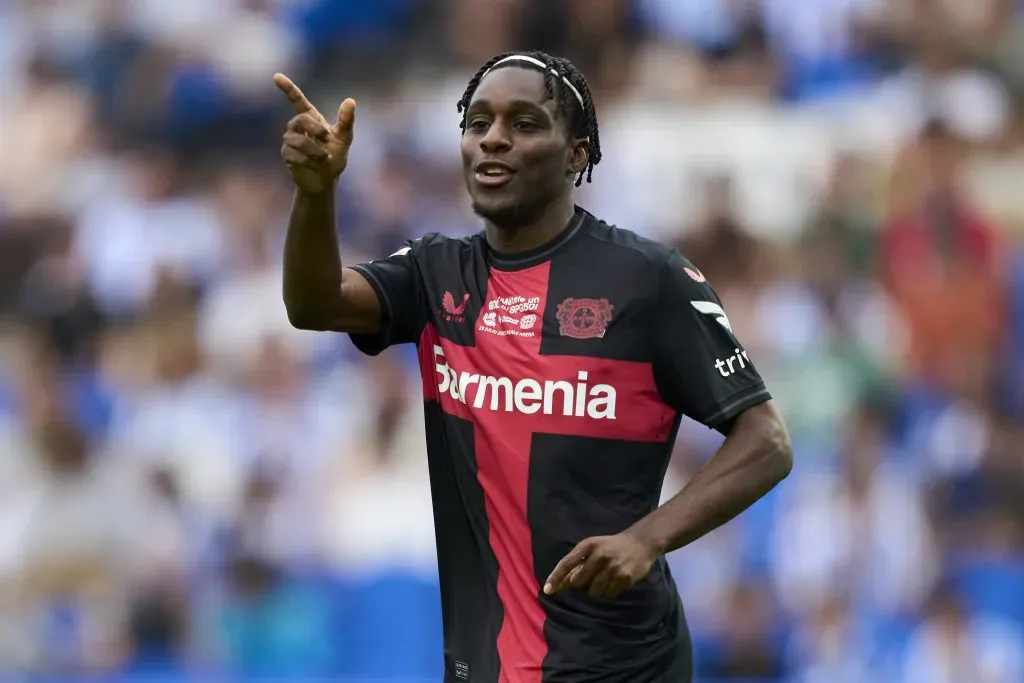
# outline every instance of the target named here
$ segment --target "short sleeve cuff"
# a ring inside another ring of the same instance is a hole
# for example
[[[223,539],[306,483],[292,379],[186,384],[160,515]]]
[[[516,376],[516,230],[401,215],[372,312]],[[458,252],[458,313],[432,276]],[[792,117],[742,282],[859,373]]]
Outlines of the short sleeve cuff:
[[[766,402],[773,398],[762,381],[738,391],[718,404],[713,413],[703,420],[704,425],[721,432],[735,418],[747,409]]]
[[[377,356],[391,345],[388,332],[391,328],[391,322],[393,318],[393,312],[390,299],[386,291],[372,269],[365,264],[358,264],[350,267],[364,277],[371,286],[380,302],[381,312],[380,330],[376,333],[366,334],[349,333],[349,336],[354,346],[362,353],[369,356]]]

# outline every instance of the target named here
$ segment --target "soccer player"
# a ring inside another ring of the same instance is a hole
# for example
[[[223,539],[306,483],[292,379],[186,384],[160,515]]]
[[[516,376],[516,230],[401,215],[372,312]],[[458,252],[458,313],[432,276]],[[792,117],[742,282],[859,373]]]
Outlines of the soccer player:
[[[387,258],[343,268],[335,235],[334,190],[353,140],[355,101],[346,98],[331,125],[284,75],[274,79],[298,112],[288,125],[281,152],[297,187],[285,247],[284,298],[290,320],[298,328],[348,333],[358,349],[373,356],[396,344],[416,343],[422,372],[429,464],[441,585],[446,682],[575,683],[685,683],[692,678],[691,646],[683,610],[664,557],[723,524],[757,501],[790,472],[792,459],[787,430],[711,287],[698,268],[676,251],[604,222],[574,204],[574,190],[602,158],[594,103],[585,78],[567,60],[532,51],[495,56],[471,80],[457,108],[461,116],[461,154],[467,190],[485,228],[473,237],[454,239],[432,233],[407,243]],[[722,447],[680,493],[659,508],[662,484],[677,429],[684,414],[726,435]]]

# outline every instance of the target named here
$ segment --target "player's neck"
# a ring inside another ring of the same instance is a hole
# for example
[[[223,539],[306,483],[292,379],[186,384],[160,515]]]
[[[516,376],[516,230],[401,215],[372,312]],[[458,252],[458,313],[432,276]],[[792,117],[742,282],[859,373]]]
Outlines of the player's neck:
[[[488,245],[498,253],[512,254],[530,251],[540,247],[555,239],[561,232],[569,227],[575,214],[575,203],[571,195],[566,199],[558,201],[549,208],[539,220],[524,225],[499,227],[488,221],[484,224]]]

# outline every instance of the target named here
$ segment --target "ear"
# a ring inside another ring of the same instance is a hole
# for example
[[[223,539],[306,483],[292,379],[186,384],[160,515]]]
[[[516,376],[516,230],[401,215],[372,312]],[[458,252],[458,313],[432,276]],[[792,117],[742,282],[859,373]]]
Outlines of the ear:
[[[573,175],[577,175],[583,172],[587,167],[589,158],[590,144],[586,138],[579,138],[571,141],[568,169]]]

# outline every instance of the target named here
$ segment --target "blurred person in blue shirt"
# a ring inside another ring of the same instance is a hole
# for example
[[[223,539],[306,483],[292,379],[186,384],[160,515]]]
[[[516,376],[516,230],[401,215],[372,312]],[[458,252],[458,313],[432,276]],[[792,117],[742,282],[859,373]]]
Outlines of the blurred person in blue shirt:
[[[219,622],[224,654],[229,670],[246,675],[275,676],[309,676],[324,675],[329,672],[337,644],[333,641],[328,609],[321,597],[290,581],[280,569],[257,555],[240,554],[229,562],[226,575],[227,589]]]

